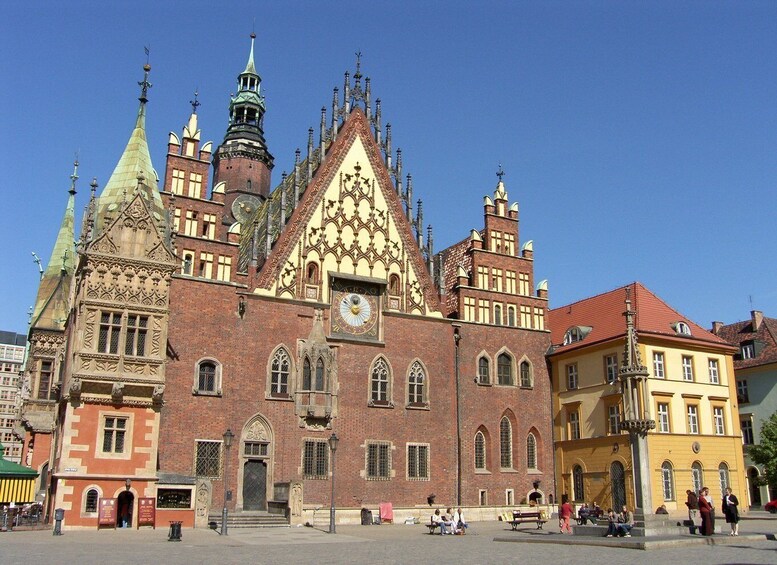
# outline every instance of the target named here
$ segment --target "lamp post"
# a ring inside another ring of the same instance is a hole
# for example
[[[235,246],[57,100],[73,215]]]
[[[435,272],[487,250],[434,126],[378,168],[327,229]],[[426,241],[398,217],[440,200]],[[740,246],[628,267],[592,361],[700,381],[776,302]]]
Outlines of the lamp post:
[[[222,514],[221,535],[228,535],[227,521],[228,511],[227,507],[228,489],[228,466],[229,452],[234,436],[233,432],[228,428],[226,432],[223,434],[224,456],[224,472],[223,476],[224,490],[224,496]]]
[[[331,454],[332,471],[331,486],[330,511],[329,534],[336,534],[335,517],[335,456],[339,440],[339,439],[334,432],[328,440]]]

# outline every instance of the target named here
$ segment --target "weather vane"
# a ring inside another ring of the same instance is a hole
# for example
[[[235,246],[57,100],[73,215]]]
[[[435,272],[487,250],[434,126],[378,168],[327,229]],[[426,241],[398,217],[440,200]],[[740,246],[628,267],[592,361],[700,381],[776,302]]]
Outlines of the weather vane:
[[[505,173],[502,167],[501,163],[499,163],[498,168],[496,175],[498,178],[500,183],[502,181],[505,174]]]

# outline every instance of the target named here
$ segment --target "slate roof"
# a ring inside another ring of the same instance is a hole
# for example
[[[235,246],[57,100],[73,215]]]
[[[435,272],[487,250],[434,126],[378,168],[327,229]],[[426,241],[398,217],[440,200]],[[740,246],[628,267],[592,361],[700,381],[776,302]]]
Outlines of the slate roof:
[[[664,302],[638,281],[626,286],[561,307],[549,310],[549,324],[552,344],[556,347],[555,352],[568,351],[596,343],[603,342],[625,335],[626,323],[623,313],[626,309],[625,302],[627,288],[631,289],[632,310],[636,312],[635,327],[640,335],[648,334],[731,349],[729,343],[690,320]],[[568,329],[575,326],[592,327],[585,339],[563,346],[564,336]],[[678,334],[672,326],[679,322],[684,322],[690,327],[691,336]]]
[[[742,343],[750,341],[760,341],[764,347],[752,359],[741,359],[741,355],[735,355],[734,360],[734,369],[740,369],[759,366],[771,363],[777,363],[777,319],[773,318],[763,317],[760,325],[756,330],[752,319],[722,326],[717,332],[718,336],[734,346],[739,347]]]

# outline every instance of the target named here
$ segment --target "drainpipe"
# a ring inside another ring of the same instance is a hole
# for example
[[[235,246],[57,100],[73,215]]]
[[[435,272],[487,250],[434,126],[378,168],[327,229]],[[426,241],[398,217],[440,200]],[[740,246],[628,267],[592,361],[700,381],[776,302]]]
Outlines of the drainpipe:
[[[462,446],[461,431],[460,386],[459,349],[459,345],[461,338],[459,330],[461,324],[453,324],[454,329],[455,359],[454,369],[455,373],[456,405],[456,432],[457,438],[456,447],[457,469],[457,492],[456,494],[457,506],[462,505]]]

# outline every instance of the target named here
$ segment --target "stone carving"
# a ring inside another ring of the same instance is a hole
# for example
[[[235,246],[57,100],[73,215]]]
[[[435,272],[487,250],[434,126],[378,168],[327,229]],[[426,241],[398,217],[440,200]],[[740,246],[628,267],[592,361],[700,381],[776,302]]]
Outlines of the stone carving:
[[[250,441],[268,441],[268,435],[267,431],[265,427],[261,421],[257,420],[251,424],[247,431],[246,430],[245,440]]]
[[[163,401],[163,397],[165,390],[165,385],[159,384],[154,387],[152,394],[152,400],[154,404],[162,405]]]
[[[112,400],[116,403],[120,403],[122,401],[124,393],[124,386],[125,386],[123,382],[115,382],[112,387],[111,396]]]
[[[81,396],[82,382],[80,378],[73,378],[70,384],[69,393],[71,400],[79,400]]]
[[[303,484],[296,482],[291,485],[289,500],[290,512],[292,517],[302,517],[303,501]]]

